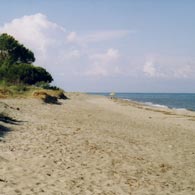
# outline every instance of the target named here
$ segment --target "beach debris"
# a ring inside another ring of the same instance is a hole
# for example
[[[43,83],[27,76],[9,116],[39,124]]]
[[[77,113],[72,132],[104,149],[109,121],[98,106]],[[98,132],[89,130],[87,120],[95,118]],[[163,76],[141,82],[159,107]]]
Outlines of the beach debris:
[[[159,168],[160,166],[160,170],[163,174],[164,173],[170,170],[171,168],[172,170],[172,166],[168,164],[167,164],[164,163],[160,164]]]

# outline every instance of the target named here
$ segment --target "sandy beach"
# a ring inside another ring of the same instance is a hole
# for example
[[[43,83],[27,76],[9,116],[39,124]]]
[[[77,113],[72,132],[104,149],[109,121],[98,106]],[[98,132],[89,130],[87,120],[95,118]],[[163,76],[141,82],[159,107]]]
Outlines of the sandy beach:
[[[113,195],[195,195],[195,112],[166,109],[153,108],[136,103],[102,97],[76,93],[66,93],[70,100],[60,100],[61,104],[46,104],[37,99],[1,99],[4,110],[11,118],[7,123],[0,121],[1,136],[0,141],[0,195]]]

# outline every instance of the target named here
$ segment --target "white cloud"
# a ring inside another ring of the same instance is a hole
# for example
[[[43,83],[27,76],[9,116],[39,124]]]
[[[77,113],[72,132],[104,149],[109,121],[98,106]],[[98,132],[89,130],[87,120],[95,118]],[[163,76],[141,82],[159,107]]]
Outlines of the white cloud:
[[[61,26],[51,21],[43,14],[39,13],[32,15],[24,16],[20,18],[16,18],[0,27],[0,34],[5,32],[13,36],[29,48],[35,53],[36,61],[37,64],[47,67],[56,66],[65,67],[71,60],[71,63],[73,59],[86,58],[84,61],[90,61],[91,63],[92,58],[102,64],[108,63],[110,61],[116,60],[119,56],[119,52],[113,49],[109,49],[106,54],[91,54],[89,47],[88,51],[85,46],[83,49],[82,45],[88,44],[92,42],[99,42],[107,40],[122,38],[130,33],[130,31],[124,30],[115,30],[99,31],[91,33],[85,33],[81,35],[74,31],[68,33],[63,26]]]
[[[180,66],[175,69],[175,71],[173,71],[173,76],[176,78],[187,78],[192,76],[192,74],[193,76],[195,72],[195,68],[193,71],[193,67],[189,65],[182,65],[184,66]]]
[[[76,32],[70,32],[67,36],[66,40],[67,38],[67,42],[74,43],[78,42],[79,40]]]
[[[13,36],[18,40],[29,47],[32,48],[36,55],[37,56],[46,57],[47,49],[54,44],[55,44],[57,35],[61,37],[65,32],[65,30],[63,27],[56,24],[48,20],[46,16],[40,13],[38,13],[38,14],[26,16],[19,18],[13,20],[9,23],[4,24],[4,26],[0,27],[0,32],[3,33],[5,32]]]
[[[68,34],[66,40],[67,38],[67,42],[80,44],[83,45],[91,43],[95,43],[100,42],[107,41],[124,38],[125,37],[129,35],[129,34],[134,32],[135,31],[123,30],[101,30],[103,31],[99,31],[91,32],[83,34],[79,34],[73,31]]]
[[[156,76],[156,70],[155,65],[153,60],[152,59],[147,61],[146,62],[143,68],[143,72],[148,76],[152,77]]]
[[[157,56],[147,59],[144,65],[142,70],[147,77],[156,78],[173,78],[177,79],[184,78],[193,78],[193,77],[195,73],[195,63],[192,63],[190,64],[186,62],[187,60],[186,58],[182,59],[181,57],[174,57],[160,56]]]
[[[103,64],[113,61],[118,60],[120,56],[119,51],[116,49],[111,48],[107,50],[106,53],[102,53],[94,54],[91,56],[90,55],[90,59],[97,62],[98,63],[103,63]]]
[[[90,76],[112,76],[120,73],[120,70],[118,66],[117,62],[119,62],[120,56],[119,50],[111,48],[104,53],[100,53],[94,54],[89,57],[91,64],[91,66],[86,70],[84,74]]]
[[[137,53],[137,57],[131,53],[124,55],[123,50],[115,49],[120,48],[116,44],[115,40],[121,40],[135,32],[127,30],[102,30],[94,32],[80,32],[65,30],[65,28],[49,20],[45,15],[40,13],[32,15],[26,16],[15,19],[10,22],[0,26],[0,33],[5,32],[12,35],[35,53],[36,60],[36,64],[47,68],[54,76],[54,80],[61,78],[63,84],[72,81],[74,76],[76,82],[78,75],[82,78],[101,77],[105,77],[109,78],[114,77],[123,77],[136,78],[141,80],[148,76],[156,79],[174,78],[178,79],[183,78],[194,78],[195,72],[195,59],[187,61],[189,60],[185,57],[181,58],[177,56],[150,55],[149,58],[145,58],[142,54]],[[71,80],[65,80],[69,78]]]

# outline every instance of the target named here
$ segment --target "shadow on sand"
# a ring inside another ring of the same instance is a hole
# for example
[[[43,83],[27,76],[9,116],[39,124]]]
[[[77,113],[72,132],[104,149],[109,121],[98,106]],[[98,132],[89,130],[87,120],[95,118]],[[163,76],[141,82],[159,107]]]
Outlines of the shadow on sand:
[[[7,133],[11,131],[11,128],[6,127],[2,125],[0,125],[0,137],[4,137],[6,133]]]
[[[6,116],[2,114],[0,114],[0,121],[5,123],[18,125],[20,122],[23,122],[21,121],[19,121],[12,118],[8,116]]]
[[[4,125],[5,124],[18,125],[22,122],[24,121],[19,121],[12,118],[8,116],[4,115],[1,113],[0,116],[0,122],[5,123],[3,124],[0,124],[0,137],[4,137],[6,133],[10,132],[12,129],[9,127],[7,127]]]

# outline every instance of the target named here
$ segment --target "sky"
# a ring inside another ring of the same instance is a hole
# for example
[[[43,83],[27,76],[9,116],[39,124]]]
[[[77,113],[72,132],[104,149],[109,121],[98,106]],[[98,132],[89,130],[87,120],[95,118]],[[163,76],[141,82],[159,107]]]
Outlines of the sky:
[[[195,0],[189,0],[108,0],[27,0],[1,0],[0,5],[0,33],[7,33],[13,36],[28,48],[34,52],[36,58],[35,65],[44,67],[51,73],[54,79],[53,85],[57,85],[67,91],[96,92],[172,92],[177,93],[184,92],[188,93],[195,92]]]

